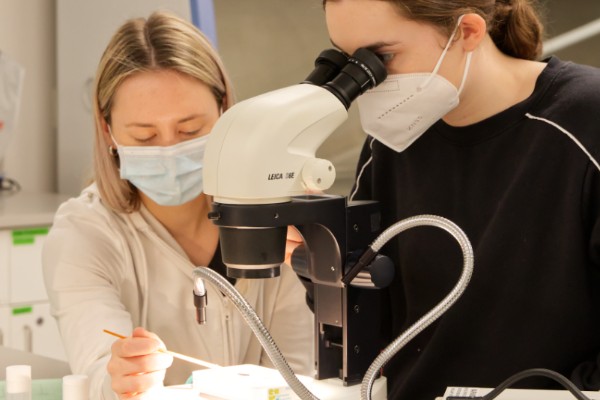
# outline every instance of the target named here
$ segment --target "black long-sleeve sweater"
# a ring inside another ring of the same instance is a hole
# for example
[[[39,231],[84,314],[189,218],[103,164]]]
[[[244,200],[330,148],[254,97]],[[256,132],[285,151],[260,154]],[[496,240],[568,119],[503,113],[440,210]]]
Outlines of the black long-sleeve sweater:
[[[467,127],[454,128],[440,120],[403,153],[396,153],[369,137],[365,143],[357,171],[373,156],[359,180],[356,199],[374,199],[380,201],[384,228],[403,218],[423,214],[434,214],[450,219],[461,227],[470,238],[475,252],[474,275],[462,298],[437,322],[420,334],[385,367],[384,372],[389,381],[389,399],[432,400],[450,386],[494,387],[514,373],[530,368],[549,368],[565,375],[587,390],[600,390],[600,371],[598,361],[600,348],[600,166],[595,164],[600,158],[600,71],[551,58],[538,79],[534,93],[526,100],[488,119]],[[391,336],[395,337],[442,299],[456,283],[462,268],[462,255],[458,246],[447,232],[431,227],[419,227],[402,233],[381,251],[392,257],[398,271],[389,291]],[[547,385],[547,380],[526,382],[529,387]]]

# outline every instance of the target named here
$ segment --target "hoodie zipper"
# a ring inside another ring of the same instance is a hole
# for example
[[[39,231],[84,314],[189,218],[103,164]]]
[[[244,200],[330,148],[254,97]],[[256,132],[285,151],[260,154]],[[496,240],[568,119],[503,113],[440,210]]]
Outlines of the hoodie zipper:
[[[223,324],[224,328],[223,327],[224,332],[223,339],[224,343],[225,359],[228,365],[234,365],[238,362],[234,358],[234,352],[233,323],[231,313],[231,302],[227,298],[223,297],[222,302],[224,314]]]

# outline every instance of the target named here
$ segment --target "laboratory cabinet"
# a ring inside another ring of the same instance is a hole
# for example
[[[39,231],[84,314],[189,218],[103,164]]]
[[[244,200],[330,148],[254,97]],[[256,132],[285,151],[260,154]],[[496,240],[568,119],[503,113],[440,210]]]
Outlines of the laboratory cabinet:
[[[66,361],[66,357],[56,322],[50,313],[50,308],[43,278],[41,257],[43,244],[50,228],[57,208],[67,198],[61,195],[46,193],[0,193],[0,345]]]
[[[10,310],[8,306],[4,306],[0,305],[0,346],[4,345],[4,344],[7,340],[7,335],[9,334],[8,329]]]

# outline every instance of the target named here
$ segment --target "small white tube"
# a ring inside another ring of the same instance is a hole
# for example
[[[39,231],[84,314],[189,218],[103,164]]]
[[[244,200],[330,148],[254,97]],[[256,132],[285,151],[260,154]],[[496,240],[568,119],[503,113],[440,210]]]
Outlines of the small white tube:
[[[14,365],[6,367],[6,400],[31,400],[31,365]]]
[[[68,375],[63,377],[62,382],[62,400],[89,400],[89,381],[87,375]]]

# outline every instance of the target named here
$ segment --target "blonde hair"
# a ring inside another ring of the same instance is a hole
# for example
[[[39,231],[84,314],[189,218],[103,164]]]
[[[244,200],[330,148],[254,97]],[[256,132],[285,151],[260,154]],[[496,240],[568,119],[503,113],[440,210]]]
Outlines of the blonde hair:
[[[101,58],[96,75],[94,90],[95,139],[94,152],[94,178],[104,203],[116,212],[133,212],[140,208],[140,198],[138,190],[129,182],[120,178],[117,157],[111,154],[103,132],[103,121],[110,125],[114,96],[120,85],[126,78],[140,72],[166,69],[176,71],[199,80],[211,89],[219,106],[224,112],[234,103],[233,94],[230,82],[219,56],[206,37],[190,23],[170,13],[161,11],[152,13],[147,19],[139,18],[128,20],[118,29],[111,39]]]
[[[532,60],[539,58],[542,52],[544,30],[536,0],[397,0],[382,0],[393,4],[399,10],[400,14],[412,20],[428,23],[439,28],[442,32],[450,36],[455,27],[460,16],[469,13],[475,13],[481,16],[486,21],[491,38],[500,51],[507,55],[518,58]],[[324,6],[328,2],[333,0],[323,0]]]

